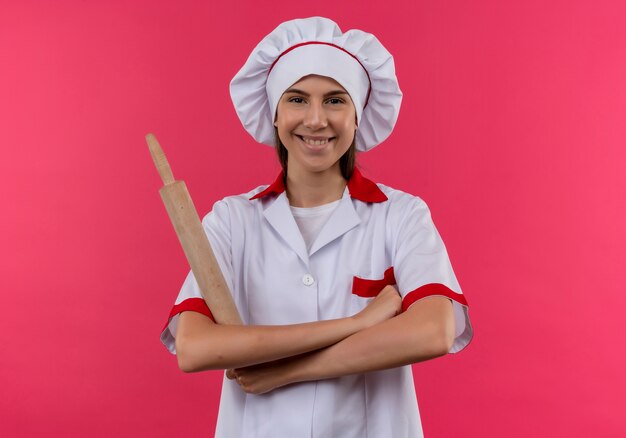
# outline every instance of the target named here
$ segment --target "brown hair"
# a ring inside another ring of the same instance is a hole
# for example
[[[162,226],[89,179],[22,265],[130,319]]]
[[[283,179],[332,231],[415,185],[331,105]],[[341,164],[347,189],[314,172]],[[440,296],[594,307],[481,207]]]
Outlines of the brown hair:
[[[356,163],[356,132],[351,145],[344,155],[340,158],[339,163],[342,176],[347,180],[351,179]],[[282,143],[278,135],[278,130],[275,126],[275,149],[285,177],[286,177],[287,173],[288,151]]]

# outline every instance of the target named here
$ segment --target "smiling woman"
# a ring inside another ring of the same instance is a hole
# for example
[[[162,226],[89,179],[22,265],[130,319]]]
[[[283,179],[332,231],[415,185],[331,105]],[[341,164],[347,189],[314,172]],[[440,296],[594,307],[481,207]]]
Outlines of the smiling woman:
[[[427,206],[421,199],[367,179],[354,166],[355,150],[364,152],[382,143],[395,127],[402,95],[396,79],[393,58],[373,35],[354,29],[343,34],[333,21],[318,17],[284,22],[260,43],[231,83],[231,97],[244,127],[258,142],[276,146],[283,169],[273,183],[218,201],[202,223],[245,326],[216,325],[202,293],[191,272],[185,281],[160,339],[176,355],[181,369],[188,372],[216,369],[228,369],[223,387],[216,437],[382,437],[406,438],[423,436],[410,364],[461,351],[473,337],[466,302],[454,274],[444,245],[433,223]]]

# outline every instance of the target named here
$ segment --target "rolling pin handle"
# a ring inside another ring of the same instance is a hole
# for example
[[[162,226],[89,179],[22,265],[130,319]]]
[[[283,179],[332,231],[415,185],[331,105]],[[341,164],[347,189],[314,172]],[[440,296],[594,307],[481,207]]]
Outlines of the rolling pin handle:
[[[174,177],[166,157],[154,135],[149,132],[146,136],[146,140],[149,146],[150,152],[158,172],[165,186],[174,183],[175,181]]]

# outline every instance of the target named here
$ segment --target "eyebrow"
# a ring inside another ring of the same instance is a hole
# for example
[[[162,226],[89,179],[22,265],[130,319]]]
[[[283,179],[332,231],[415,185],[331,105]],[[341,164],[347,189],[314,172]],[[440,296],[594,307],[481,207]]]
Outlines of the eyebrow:
[[[310,94],[302,90],[301,90],[294,88],[288,88],[284,93],[284,94],[291,93],[295,93],[303,95],[307,97],[311,96],[310,95]],[[341,90],[333,90],[326,93],[325,93],[323,97],[326,97],[338,95],[347,95],[349,94],[345,91]]]

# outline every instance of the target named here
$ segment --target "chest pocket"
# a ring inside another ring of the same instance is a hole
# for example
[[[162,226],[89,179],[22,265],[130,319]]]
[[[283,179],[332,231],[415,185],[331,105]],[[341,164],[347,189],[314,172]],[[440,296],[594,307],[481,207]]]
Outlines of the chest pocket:
[[[371,299],[377,296],[385,286],[396,284],[393,267],[389,267],[380,278],[371,279],[354,276],[352,286],[352,308],[353,314],[359,312],[364,309]]]

